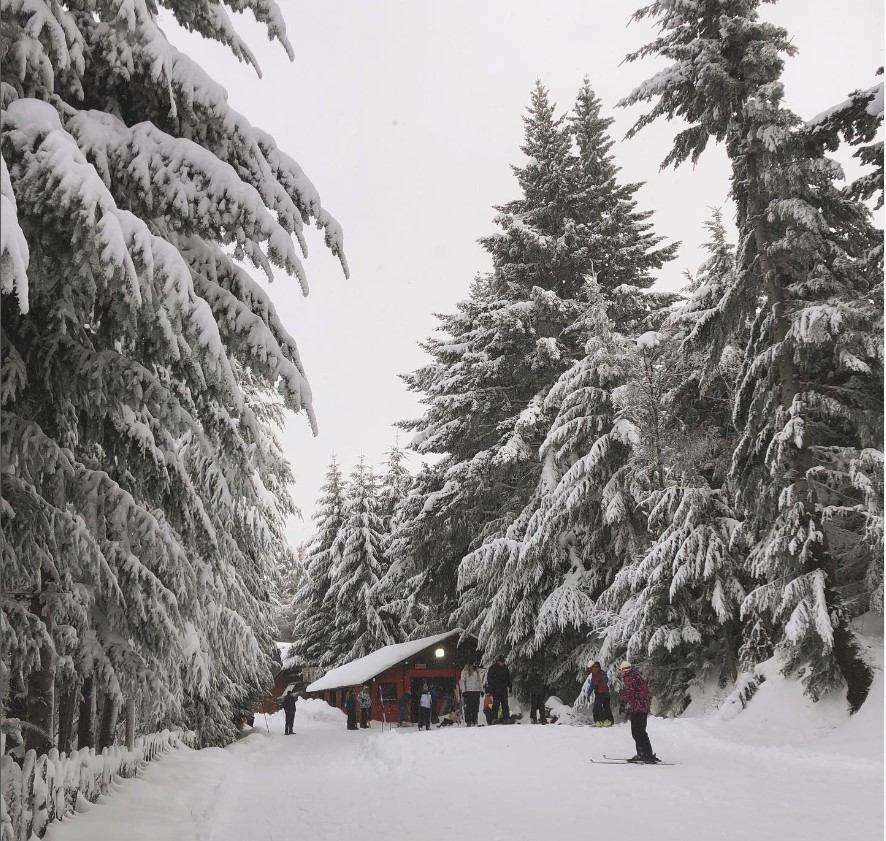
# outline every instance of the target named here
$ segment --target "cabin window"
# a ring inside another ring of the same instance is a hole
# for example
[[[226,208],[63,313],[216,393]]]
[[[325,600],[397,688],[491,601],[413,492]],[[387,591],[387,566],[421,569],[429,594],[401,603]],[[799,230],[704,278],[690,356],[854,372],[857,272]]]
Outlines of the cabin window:
[[[378,683],[378,698],[381,703],[397,703],[398,699],[398,685],[394,682]]]

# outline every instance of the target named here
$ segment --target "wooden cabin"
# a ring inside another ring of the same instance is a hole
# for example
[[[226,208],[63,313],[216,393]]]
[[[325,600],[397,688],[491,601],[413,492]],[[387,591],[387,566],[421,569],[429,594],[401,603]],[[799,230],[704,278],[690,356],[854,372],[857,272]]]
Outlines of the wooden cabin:
[[[353,689],[356,696],[366,684],[370,687],[372,700],[371,719],[377,721],[398,722],[398,700],[407,691],[413,695],[407,717],[410,722],[418,721],[418,707],[423,683],[438,687],[440,698],[454,695],[461,671],[470,659],[479,659],[476,639],[470,636],[460,639],[464,633],[460,628],[405,643],[388,646],[330,671],[306,687],[306,692],[312,697],[323,698],[332,706],[342,708],[348,688]]]

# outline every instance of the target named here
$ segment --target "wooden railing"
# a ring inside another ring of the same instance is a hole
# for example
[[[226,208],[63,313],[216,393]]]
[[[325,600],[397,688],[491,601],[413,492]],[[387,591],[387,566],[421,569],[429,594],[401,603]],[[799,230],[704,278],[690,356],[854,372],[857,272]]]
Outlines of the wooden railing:
[[[95,802],[100,795],[109,793],[113,779],[135,777],[142,766],[180,745],[194,746],[195,733],[164,731],[137,738],[132,749],[116,745],[97,753],[91,748],[85,748],[67,755],[54,749],[38,756],[34,750],[28,751],[21,762],[4,753],[0,762],[0,780],[3,786],[0,801],[0,841],[29,841],[34,837],[42,837],[51,823],[72,814],[83,801]]]

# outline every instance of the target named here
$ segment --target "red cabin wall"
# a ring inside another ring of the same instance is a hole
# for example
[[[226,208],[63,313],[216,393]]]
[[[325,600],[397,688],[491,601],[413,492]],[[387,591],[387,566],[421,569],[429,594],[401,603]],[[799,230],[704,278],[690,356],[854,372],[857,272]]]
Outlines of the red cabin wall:
[[[457,684],[461,671],[468,659],[476,655],[476,643],[468,642],[453,647],[453,640],[447,640],[429,647],[407,661],[407,665],[399,664],[379,674],[369,681],[372,700],[371,719],[375,721],[383,721],[382,709],[378,699],[378,685],[384,683],[395,683],[397,688],[397,699],[410,687],[412,678],[450,678]],[[335,707],[342,710],[348,687],[342,687],[334,690],[327,690],[314,694],[321,697]],[[384,705],[385,720],[390,723],[399,722],[399,713],[397,701]],[[442,663],[436,661],[432,651],[440,645],[447,649],[446,662]],[[351,687],[357,696],[362,689],[362,684]],[[410,705],[408,720],[412,721],[412,709]],[[428,668],[416,668],[416,664],[425,664]]]

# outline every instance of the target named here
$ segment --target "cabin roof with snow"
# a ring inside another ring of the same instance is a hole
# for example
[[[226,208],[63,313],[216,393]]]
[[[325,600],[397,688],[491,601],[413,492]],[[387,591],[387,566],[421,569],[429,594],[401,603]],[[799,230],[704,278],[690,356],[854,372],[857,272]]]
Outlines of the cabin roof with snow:
[[[463,629],[458,628],[440,634],[384,647],[370,654],[329,671],[323,676],[306,687],[306,691],[311,692],[347,687],[362,684],[433,645],[463,633]]]

